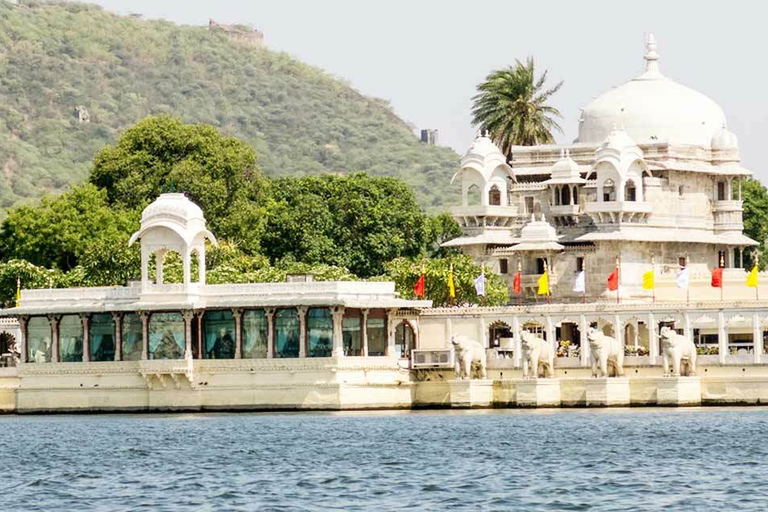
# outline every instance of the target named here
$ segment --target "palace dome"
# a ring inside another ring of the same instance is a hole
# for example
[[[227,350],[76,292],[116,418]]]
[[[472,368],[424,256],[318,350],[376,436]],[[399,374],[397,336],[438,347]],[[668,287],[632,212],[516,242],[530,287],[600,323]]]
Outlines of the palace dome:
[[[656,51],[656,43],[653,35],[648,35],[645,72],[639,76],[598,96],[583,109],[580,119],[578,142],[589,143],[601,143],[617,127],[623,128],[634,141],[643,143],[659,141],[710,147],[714,137],[725,126],[726,120],[724,112],[718,104],[703,94],[677,83],[661,74],[658,65],[659,55]]]
[[[144,209],[142,213],[142,223],[151,219],[163,217],[185,224],[190,221],[195,220],[200,220],[205,223],[202,209],[198,205],[191,201],[182,193],[163,193],[153,202]]]

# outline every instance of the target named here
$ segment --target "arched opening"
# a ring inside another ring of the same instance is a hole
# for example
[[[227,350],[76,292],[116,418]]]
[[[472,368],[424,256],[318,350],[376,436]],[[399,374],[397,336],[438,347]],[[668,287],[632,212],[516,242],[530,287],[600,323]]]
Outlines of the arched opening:
[[[190,276],[191,282],[201,282],[201,278],[200,267],[201,257],[199,249],[193,249],[190,254]]]
[[[415,333],[413,328],[409,322],[403,319],[397,326],[395,332],[395,351],[398,358],[404,358],[409,359],[412,351],[415,346]]]
[[[572,193],[573,204],[578,204],[579,200],[579,198],[578,187],[574,187]]]
[[[564,205],[570,205],[571,203],[571,198],[570,187],[567,185],[563,185],[561,189],[561,204]]]
[[[624,201],[632,201],[632,202],[636,201],[636,188],[634,183],[632,180],[628,180],[625,185],[624,196]]]
[[[467,205],[472,206],[481,205],[481,189],[475,184],[473,184],[468,187],[467,192]]]
[[[4,354],[9,353],[15,350],[15,337],[11,333],[7,332],[2,332],[0,335],[0,354]]]
[[[603,202],[611,202],[616,200],[615,184],[613,180],[609,178],[603,182]]]
[[[495,321],[489,325],[489,334],[488,338],[489,342],[489,348],[511,349],[513,346],[513,334],[509,325],[501,321]]]
[[[493,185],[489,192],[489,205],[500,206],[501,204],[501,193],[497,186]]]
[[[553,197],[555,206],[559,206],[560,204],[561,198],[560,193],[560,189],[559,185],[554,187],[554,192]]]

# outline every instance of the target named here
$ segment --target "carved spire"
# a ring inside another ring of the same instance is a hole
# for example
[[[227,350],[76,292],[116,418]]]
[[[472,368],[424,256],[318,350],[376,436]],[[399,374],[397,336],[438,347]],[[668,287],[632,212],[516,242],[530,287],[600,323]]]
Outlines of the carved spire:
[[[644,56],[645,62],[645,75],[655,75],[660,76],[661,74],[659,68],[658,61],[660,56],[657,51],[657,46],[654,34],[653,33],[649,33],[646,40],[646,52]]]

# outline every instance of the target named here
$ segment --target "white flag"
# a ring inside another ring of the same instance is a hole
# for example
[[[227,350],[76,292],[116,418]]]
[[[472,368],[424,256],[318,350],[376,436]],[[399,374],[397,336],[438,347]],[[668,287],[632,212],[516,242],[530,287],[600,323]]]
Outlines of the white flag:
[[[478,296],[485,296],[485,278],[484,274],[482,274],[476,278],[474,282],[475,289]]]
[[[683,267],[677,275],[677,287],[680,288],[685,289],[689,288],[690,276],[688,267]]]
[[[581,293],[585,293],[586,289],[585,282],[585,270],[581,270],[577,275],[574,283],[573,290],[575,292]]]

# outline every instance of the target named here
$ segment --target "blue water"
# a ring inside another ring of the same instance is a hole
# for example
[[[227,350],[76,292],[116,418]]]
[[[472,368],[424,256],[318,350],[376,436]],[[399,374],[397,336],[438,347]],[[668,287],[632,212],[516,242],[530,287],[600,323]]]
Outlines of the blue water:
[[[768,409],[642,409],[634,410],[512,411],[345,413],[54,416],[0,416],[0,510],[474,510],[768,510]]]

